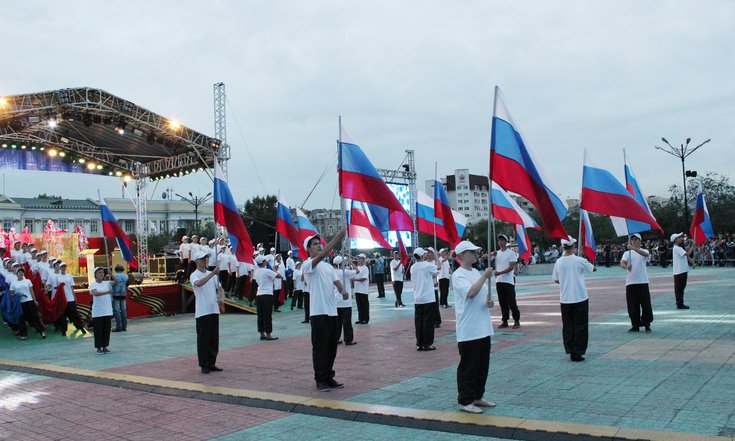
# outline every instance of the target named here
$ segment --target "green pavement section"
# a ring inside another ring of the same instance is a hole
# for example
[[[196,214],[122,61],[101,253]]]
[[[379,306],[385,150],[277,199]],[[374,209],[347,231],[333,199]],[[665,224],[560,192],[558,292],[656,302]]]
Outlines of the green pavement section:
[[[260,441],[275,441],[279,440],[290,441],[296,440],[303,441],[315,440],[326,441],[342,441],[409,440],[436,441],[450,441],[454,440],[471,441],[503,441],[503,439],[432,431],[382,425],[369,423],[349,421],[309,415],[293,415],[216,438],[217,441],[237,441],[245,439],[256,439]]]
[[[630,334],[627,311],[623,310],[599,318],[590,324],[590,342],[585,363],[571,363],[564,354],[560,332],[554,332],[537,339],[503,349],[492,353],[486,398],[498,403],[498,407],[485,413],[495,415],[588,424],[731,436],[735,433],[735,314],[735,270],[716,268],[698,271],[708,277],[706,281],[691,281],[686,291],[686,298],[692,310],[674,310],[672,296],[663,295],[653,301],[654,316],[653,333]],[[456,410],[456,366],[424,374],[378,390],[354,397],[350,401],[445,411]]]

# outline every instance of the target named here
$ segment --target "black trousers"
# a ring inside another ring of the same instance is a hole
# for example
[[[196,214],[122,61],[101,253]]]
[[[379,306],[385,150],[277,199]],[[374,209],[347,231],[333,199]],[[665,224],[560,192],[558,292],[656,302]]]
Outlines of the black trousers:
[[[110,316],[94,317],[92,319],[93,326],[94,332],[94,344],[96,349],[105,348],[109,346],[111,330],[112,315],[108,315]]]
[[[385,296],[384,279],[384,274],[382,273],[378,273],[374,274],[374,280],[377,286],[378,293],[378,297],[380,298],[384,298]]]
[[[448,306],[448,302],[449,286],[450,282],[448,278],[442,278],[438,280],[439,284],[439,289],[440,295],[439,302],[440,306]]]
[[[237,277],[235,285],[234,294],[239,300],[242,300],[244,296],[244,289],[247,276],[244,275],[242,276]]]
[[[674,287],[676,303],[677,306],[681,306],[684,305],[684,293],[687,283],[688,273],[687,272],[674,275]]]
[[[416,343],[416,347],[427,347],[433,345],[434,341],[434,330],[435,320],[434,316],[436,312],[437,306],[435,302],[415,305],[415,321]]]
[[[274,295],[260,295],[256,297],[257,301],[257,327],[259,333],[272,333],[272,318],[274,299]]]
[[[215,365],[218,353],[219,343],[219,314],[210,314],[196,318],[197,346],[197,351],[199,366],[208,368]]]
[[[45,328],[40,320],[37,309],[33,301],[27,301],[21,303],[22,316],[20,318],[18,327],[19,331],[19,336],[24,337],[28,337],[28,325],[34,328],[38,333],[44,332]]]
[[[291,306],[292,309],[298,305],[298,308],[301,309],[303,308],[303,291],[301,290],[294,290],[293,293],[292,297]]]
[[[435,301],[433,304],[435,310],[434,313],[434,325],[436,326],[440,326],[442,322],[441,317],[441,315],[439,305],[439,297],[438,290],[434,290]]]
[[[400,305],[404,304],[403,303],[401,298],[403,289],[403,281],[393,281],[393,288],[396,298],[396,302]]]
[[[459,405],[468,405],[483,398],[487,378],[489,370],[489,364],[491,348],[491,336],[474,340],[459,342],[458,347],[460,358],[460,362],[457,369],[458,401]]]
[[[218,276],[220,283],[220,284],[225,292],[229,292],[229,271],[225,270],[220,270]]]
[[[631,284],[626,286],[626,297],[628,312],[631,322],[632,327],[637,328],[641,326],[648,326],[653,321],[653,317],[650,294],[649,288],[649,284]]]
[[[317,383],[324,382],[335,377],[335,373],[333,367],[337,351],[337,344],[340,332],[338,316],[317,315],[310,317],[311,327],[312,354],[314,374],[314,378]]]
[[[338,334],[338,340],[341,333],[344,333],[344,343],[351,343],[354,339],[354,335],[353,328],[351,320],[352,316],[352,307],[337,307],[338,316],[340,320],[340,334]]]
[[[561,304],[561,311],[563,326],[562,332],[564,345],[566,353],[571,355],[580,356],[585,354],[588,343],[588,321],[589,299],[581,302],[569,304]]]
[[[304,321],[309,322],[310,320],[310,293],[305,291],[303,292],[304,306]]]
[[[291,297],[293,297],[294,291],[294,284],[293,277],[294,276],[290,275],[286,277],[285,285],[286,289],[286,298]]]
[[[84,326],[82,321],[78,314],[75,301],[70,301],[72,302],[67,302],[67,306],[65,310],[64,316],[61,317],[61,324],[60,328],[61,332],[66,333],[68,329],[68,325],[67,320],[74,325],[76,329],[81,330]]]
[[[355,293],[355,297],[358,311],[358,321],[368,323],[370,318],[369,307],[368,294],[364,293]]]
[[[515,286],[509,283],[497,282],[496,286],[503,322],[507,322],[509,319],[511,311],[514,321],[518,322],[520,318],[520,312],[517,305],[516,299]]]
[[[251,282],[250,288],[250,292],[248,296],[248,300],[251,302],[255,300],[257,293],[258,285],[254,278]]]

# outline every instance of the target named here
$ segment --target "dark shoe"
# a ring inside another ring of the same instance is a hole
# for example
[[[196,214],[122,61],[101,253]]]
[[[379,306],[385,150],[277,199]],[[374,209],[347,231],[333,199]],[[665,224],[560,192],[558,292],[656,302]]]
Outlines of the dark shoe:
[[[266,340],[266,337],[263,335],[261,335],[260,338],[260,340]]]
[[[110,353],[110,350],[106,347],[102,349],[103,353]]]
[[[122,332],[126,332],[127,330],[128,329],[124,328],[123,327]]]
[[[417,349],[417,351],[424,351],[426,350],[425,347],[421,346],[418,346]]]
[[[441,324],[436,324],[435,323],[434,328],[440,328],[441,326]]]
[[[339,388],[343,388],[344,386],[343,384],[336,381],[332,378],[331,378],[326,381],[326,382],[329,387],[333,389]]]
[[[267,336],[262,339],[269,341],[278,340],[278,337],[271,336],[269,337]]]
[[[64,332],[60,334],[63,336],[61,337],[65,337],[68,335],[66,334],[68,333]]]
[[[98,355],[104,355],[104,353],[102,349],[103,348],[97,348],[96,353]]]
[[[317,390],[321,391],[322,392],[327,392],[331,390],[331,387],[325,382],[317,382],[316,385]]]
[[[202,367],[201,369],[201,373],[204,374],[209,374],[211,372],[209,368],[207,367]]]
[[[274,309],[274,312],[282,312],[278,309]]]
[[[338,345],[343,343],[342,339],[341,341],[340,339],[337,343]]]
[[[433,351],[437,349],[436,347],[432,346],[427,346],[429,347],[424,347],[424,351]]]
[[[400,306],[399,305],[398,301],[395,301],[394,304],[396,308]]]
[[[509,326],[507,322],[508,321],[503,321],[498,327],[498,329],[503,328],[508,328]]]
[[[294,309],[294,307],[291,307],[292,312]]]
[[[212,372],[219,372],[223,371],[223,369],[218,367],[215,365],[211,366],[210,365],[209,370]]]
[[[652,331],[650,325],[646,325],[645,328],[645,332],[647,333],[651,333]]]
[[[574,354],[570,356],[571,361],[576,362],[580,362],[585,360],[585,358],[583,356],[579,355],[574,355]]]
[[[347,346],[355,345],[358,343],[354,341],[350,341],[352,342],[345,342],[346,347]]]
[[[677,309],[690,309],[690,307],[686,305],[682,304],[681,305],[677,305]]]
[[[518,329],[520,328],[520,324],[519,322],[515,322],[513,326],[512,325],[512,329]]]
[[[631,333],[635,333],[639,332],[639,327],[632,327],[626,332]]]
[[[110,332],[122,332],[122,329],[115,329]]]
[[[355,322],[355,324],[363,324],[363,322],[358,320],[358,321]]]
[[[300,323],[310,323],[310,321],[309,320],[305,320]]]

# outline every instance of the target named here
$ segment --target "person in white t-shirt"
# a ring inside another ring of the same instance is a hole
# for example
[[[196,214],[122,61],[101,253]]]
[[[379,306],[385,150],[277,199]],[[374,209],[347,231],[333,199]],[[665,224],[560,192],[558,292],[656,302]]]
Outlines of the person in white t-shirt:
[[[552,278],[560,287],[560,298],[563,327],[562,333],[565,350],[573,362],[583,362],[588,342],[589,301],[583,275],[584,271],[597,271],[595,267],[587,260],[574,254],[576,249],[576,238],[561,239],[561,245],[564,251],[562,257],[558,258],[553,269]]]
[[[57,277],[57,284],[63,284],[64,293],[66,298],[67,304],[64,314],[61,319],[62,320],[60,330],[62,332],[62,336],[66,336],[68,329],[68,325],[67,320],[73,324],[83,335],[87,333],[83,322],[78,313],[76,305],[76,299],[73,288],[74,288],[74,280],[73,276],[67,273],[67,264],[62,262],[60,266],[60,273]]]
[[[197,338],[197,351],[199,365],[203,374],[222,371],[222,369],[216,366],[219,344],[219,322],[220,306],[224,301],[224,293],[218,279],[219,267],[215,266],[214,270],[208,271],[207,266],[209,255],[208,251],[200,249],[192,257],[197,269],[190,275],[190,281],[195,297],[195,314]]]
[[[449,308],[448,299],[450,280],[451,270],[449,262],[450,258],[447,248],[442,248],[439,253],[440,255],[440,267],[438,275],[439,293],[439,306],[443,308]]]
[[[267,259],[263,256],[258,255],[255,261],[258,267],[254,273],[254,279],[257,283],[258,288],[256,297],[257,301],[257,327],[260,334],[260,339],[269,341],[279,339],[276,337],[272,336],[272,314],[274,310],[274,281],[282,279],[282,275],[272,269],[267,268]]]
[[[303,309],[304,305],[303,293],[304,289],[303,273],[301,269],[302,263],[301,261],[297,261],[293,270],[292,277],[294,285],[294,292],[292,297],[291,306],[292,311],[296,306],[299,309]]]
[[[472,266],[478,261],[477,252],[481,249],[469,241],[461,241],[455,248],[455,252],[462,265],[452,275],[455,298],[456,332],[460,361],[457,370],[458,402],[461,410],[471,413],[482,413],[482,407],[495,407],[495,404],[483,398],[489,367],[490,354],[493,331],[490,310],[494,305],[486,283],[493,273],[492,266],[481,273]]]
[[[230,255],[225,247],[220,247],[219,252],[216,257],[217,265],[219,268],[219,272],[218,277],[221,285],[226,294],[229,292],[230,266]]]
[[[340,329],[344,336],[344,342],[346,346],[355,345],[353,328],[351,320],[352,307],[351,288],[351,280],[358,272],[354,269],[350,269],[344,268],[345,265],[343,257],[338,255],[334,257],[333,262],[335,278],[341,282],[348,295],[348,299],[344,299],[335,285],[334,290],[335,300],[340,321]],[[338,344],[342,343],[339,339]]]
[[[687,282],[689,267],[695,268],[695,265],[691,257],[694,248],[691,242],[686,249],[684,248],[686,237],[683,233],[674,233],[669,237],[673,244],[672,253],[672,263],[674,279],[674,287],[677,309],[689,309],[690,307],[684,304],[684,293]]]
[[[401,299],[404,281],[404,266],[400,257],[399,251],[393,251],[393,258],[390,263],[391,274],[393,289],[396,298],[395,303],[395,307],[405,307]]]
[[[285,275],[286,277],[285,282],[286,294],[285,298],[293,298],[294,290],[294,285],[293,272],[295,269],[295,261],[293,258],[293,251],[288,249],[285,270]]]
[[[22,264],[21,260],[22,258],[23,253],[24,253],[21,248],[22,243],[19,241],[14,241],[12,246],[14,247],[10,250],[10,255],[12,260],[17,263]]]
[[[416,341],[417,351],[432,351],[437,349],[433,346],[434,341],[435,315],[438,308],[436,304],[436,298],[434,290],[434,278],[438,272],[438,260],[432,261],[427,260],[427,251],[420,247],[416,247],[413,252],[416,261],[411,268],[411,277],[414,284],[415,325]]]
[[[93,272],[95,279],[89,286],[89,293],[93,297],[92,310],[92,320],[94,332],[94,344],[98,355],[106,354],[110,352],[108,348],[110,343],[111,325],[113,315],[112,300],[113,286],[117,283],[116,279],[110,274],[106,274],[106,270],[101,267],[96,267]]]
[[[28,325],[34,328],[41,336],[44,340],[46,338],[45,329],[39,317],[37,309],[38,303],[35,296],[32,283],[29,279],[25,278],[25,272],[17,262],[11,265],[11,270],[15,273],[16,279],[10,283],[9,292],[9,296],[19,295],[22,312],[18,325],[19,339],[26,342],[28,334]]]
[[[307,237],[302,244],[309,254],[311,258],[302,264],[303,274],[310,293],[310,314],[313,368],[315,373],[314,377],[317,390],[325,392],[335,388],[341,388],[345,386],[334,379],[335,373],[333,368],[336,355],[340,331],[339,320],[334,293],[334,286],[336,286],[343,299],[348,299],[348,294],[341,282],[335,279],[333,267],[324,260],[330,252],[340,241],[345,232],[342,228],[330,241],[326,247],[322,247],[321,238],[318,234]]]
[[[626,300],[629,317],[631,321],[631,327],[627,332],[639,332],[641,326],[644,326],[646,332],[651,332],[651,324],[653,317],[647,272],[647,265],[649,258],[649,252],[645,249],[641,247],[641,236],[636,233],[631,236],[629,242],[628,249],[623,255],[621,259],[620,266],[627,271],[626,276]]]
[[[511,312],[514,322],[513,329],[518,329],[520,326],[520,312],[516,302],[515,281],[514,271],[518,260],[518,255],[511,249],[507,248],[508,238],[505,234],[498,234],[497,239],[500,250],[494,252],[496,269],[494,273],[496,280],[496,288],[501,311],[501,316],[502,322],[497,328],[508,328],[508,322]]]
[[[189,237],[185,235],[181,239],[181,243],[179,247],[180,268],[185,272],[188,270],[189,265],[190,251],[191,245],[189,242]]]
[[[358,313],[358,319],[354,324],[368,324],[370,318],[369,309],[368,291],[369,289],[369,269],[366,263],[366,255],[361,253],[357,257],[357,262],[356,275],[351,279],[354,283],[354,292]]]
[[[276,254],[272,266],[273,271],[277,272],[281,277],[274,279],[273,284],[274,301],[273,308],[274,312],[281,312],[279,308],[281,305],[285,304],[285,291],[284,282],[286,275],[285,263],[283,261],[281,254]]]
[[[234,294],[238,300],[242,300],[246,297],[249,297],[250,284],[254,269],[254,267],[252,264],[245,262],[237,262],[237,281],[236,281]]]
[[[199,240],[199,236],[195,235],[191,235],[190,244],[188,251],[189,264],[186,275],[186,280],[189,280],[190,276],[196,269],[196,265],[192,257],[197,254],[200,249]]]

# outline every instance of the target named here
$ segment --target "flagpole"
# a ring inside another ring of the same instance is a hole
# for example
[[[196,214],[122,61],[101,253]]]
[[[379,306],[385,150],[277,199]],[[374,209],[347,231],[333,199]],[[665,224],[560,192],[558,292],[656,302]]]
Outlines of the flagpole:
[[[111,261],[108,249],[107,242],[107,238],[104,233],[104,219],[101,219],[102,223],[102,233],[106,259],[107,266],[110,271],[110,274],[112,274],[112,269],[110,268],[111,264]],[[98,200],[100,204],[102,203],[101,194],[99,188],[98,190]],[[89,272],[89,267],[88,270]],[[94,273],[93,276],[94,278]]]
[[[275,245],[276,253],[280,252],[279,251],[279,234],[277,229],[276,228],[275,239]],[[278,204],[280,201],[280,189],[278,189],[277,194],[277,202],[276,209],[278,210]],[[278,218],[278,212],[276,214],[276,218]]]
[[[488,197],[489,209],[487,233],[488,234],[487,243],[488,260],[487,263],[488,269],[491,265],[491,258],[490,254],[492,249],[496,248],[495,243],[495,230],[492,197],[492,145],[491,146],[488,165],[489,165],[488,174]],[[496,85],[494,89],[493,112],[493,118],[495,117],[497,108],[497,102],[499,87]],[[491,277],[488,277],[487,281],[488,291],[489,295],[491,292]],[[491,143],[492,143],[493,133],[492,135],[493,128],[493,124],[491,119]]]
[[[339,172],[341,168],[342,131],[341,114],[338,118],[338,178],[341,212],[342,210],[341,216],[343,220],[343,224],[345,231],[345,235],[343,241],[342,251],[343,259],[343,267],[342,282],[345,283],[346,273],[346,268],[348,263],[351,264],[351,253],[349,232],[347,223],[346,202],[343,197],[341,176]]]
[[[434,248],[436,251],[437,246],[436,223],[436,219],[437,215],[436,210],[436,198],[437,190],[435,187],[433,196],[434,202],[434,206],[433,233],[433,242]],[[434,186],[440,184],[438,177],[438,164],[435,160],[435,181]]]

